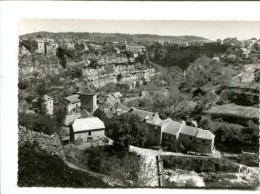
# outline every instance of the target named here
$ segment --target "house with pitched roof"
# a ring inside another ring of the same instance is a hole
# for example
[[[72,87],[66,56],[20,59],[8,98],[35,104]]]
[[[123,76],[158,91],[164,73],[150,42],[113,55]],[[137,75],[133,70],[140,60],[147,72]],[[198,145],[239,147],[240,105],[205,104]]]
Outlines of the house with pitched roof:
[[[78,91],[76,93],[80,95],[81,105],[81,107],[87,110],[87,111],[94,112],[97,108],[98,107],[97,104],[97,96],[96,92],[86,87],[80,86],[79,88],[78,86]]]
[[[178,149],[178,141],[181,128],[185,125],[185,122],[181,122],[173,121],[173,120],[169,118],[167,119],[162,121],[162,141],[161,145],[168,148],[168,150],[176,152]]]
[[[196,147],[195,147],[197,152],[204,153],[211,153],[213,151],[214,147],[214,141],[215,135],[211,132],[208,130],[199,129],[197,134],[196,135]]]
[[[55,106],[58,108],[60,108],[66,111],[67,114],[70,114],[80,112],[81,106],[81,102],[79,94],[75,94],[70,96],[60,98],[60,99],[57,105]]]
[[[105,137],[105,126],[103,122],[99,118],[95,117],[90,117],[88,118],[80,118],[76,119],[72,122],[71,122],[69,126],[70,130],[70,141],[75,143],[77,145],[82,145],[88,142],[98,141],[104,137]]]
[[[98,107],[94,113],[94,117],[95,116],[101,119],[105,124],[106,126],[109,122],[111,118],[112,119],[115,115],[120,115],[126,113],[128,113],[130,110],[130,108],[122,104],[117,102],[118,103],[113,104],[105,103]]]
[[[128,112],[136,115],[140,117],[147,126],[149,130],[149,131],[147,134],[147,138],[150,143],[151,144],[155,146],[160,146],[161,144],[161,129],[162,121],[160,118],[158,113],[156,112],[151,112],[142,110],[132,107],[131,108]]]

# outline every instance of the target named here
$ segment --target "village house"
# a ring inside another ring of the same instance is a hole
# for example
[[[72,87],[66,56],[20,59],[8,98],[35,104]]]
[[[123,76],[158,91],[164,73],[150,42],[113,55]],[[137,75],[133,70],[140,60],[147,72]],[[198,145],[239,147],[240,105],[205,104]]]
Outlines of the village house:
[[[110,104],[113,105],[118,102],[120,103],[121,98],[123,97],[121,93],[119,92],[114,92],[116,93],[108,94],[106,97],[105,102]]]
[[[95,116],[101,119],[105,124],[106,126],[109,122],[111,118],[112,119],[114,116],[115,115],[122,115],[120,114],[128,113],[130,110],[130,108],[120,103],[117,102],[113,104],[105,103],[98,107],[96,111],[94,112],[94,116]]]
[[[199,129],[197,134],[196,135],[196,144],[195,149],[197,152],[204,153],[212,153],[214,149],[214,141],[215,135],[213,133],[208,130]]]
[[[185,122],[177,122],[172,120],[172,119],[169,118],[163,121],[162,122],[162,144],[161,142],[162,147],[167,147],[167,151],[168,150],[176,152],[178,149],[178,142],[179,134],[181,129],[185,124]]]
[[[138,45],[126,45],[126,50],[132,52],[134,54],[144,54],[146,52],[146,48],[144,46]]]
[[[44,38],[39,37],[35,39],[35,40],[37,44],[37,48],[35,52],[43,54],[45,54],[45,43],[43,39]]]
[[[78,94],[75,94],[64,98],[60,98],[60,99],[57,105],[55,106],[58,108],[60,108],[66,111],[67,114],[70,114],[80,112],[81,106],[81,101]]]
[[[70,131],[70,142],[72,142],[76,145],[82,145],[89,142],[97,141],[105,137],[105,126],[104,124],[99,118],[95,117],[91,117],[87,118],[80,118],[76,119],[69,125]]]
[[[97,108],[98,107],[97,104],[97,96],[96,92],[95,92],[91,90],[86,87],[80,86],[79,88],[78,86],[78,91],[76,93],[80,95],[81,105],[82,108],[88,110],[86,111],[94,112]]]
[[[45,54],[51,56],[51,55],[55,56],[56,55],[56,51],[59,46],[58,43],[52,42],[49,43],[48,41],[46,44],[45,42]]]
[[[53,98],[52,98],[49,96],[45,94],[42,98],[46,109],[46,113],[50,115],[53,115],[53,108],[54,110],[53,102]],[[36,112],[38,111],[38,107],[40,99],[40,97],[36,97],[36,98],[32,100],[32,110],[33,108]]]
[[[139,116],[147,126],[149,129],[148,137],[147,138],[150,142],[152,144],[155,146],[160,146],[161,144],[161,131],[162,121],[160,118],[158,113],[156,112],[151,112],[138,109],[131,107],[129,113],[131,113]]]
[[[56,51],[59,46],[59,45],[54,39],[48,38],[49,37],[45,35],[43,36],[39,34],[34,40],[36,41],[37,45],[37,47],[36,52],[39,53],[47,55],[56,55]]]
[[[65,40],[63,44],[64,44],[64,45],[67,49],[71,50],[75,49],[75,45],[73,41],[71,40]]]

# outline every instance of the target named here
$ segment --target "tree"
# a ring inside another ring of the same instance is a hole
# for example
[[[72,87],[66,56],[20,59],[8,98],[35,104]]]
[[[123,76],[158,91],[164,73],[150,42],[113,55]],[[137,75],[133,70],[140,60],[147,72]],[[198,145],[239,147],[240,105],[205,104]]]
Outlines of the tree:
[[[58,109],[54,112],[56,121],[58,126],[62,126],[64,123],[64,121],[66,117],[66,111],[65,110],[60,108],[61,109]]]
[[[120,82],[121,81],[123,77],[121,73],[120,72],[117,76],[117,81]]]
[[[53,119],[48,115],[35,114],[19,113],[18,121],[19,125],[20,125],[27,128],[27,129],[39,132],[42,132],[46,134],[50,135],[54,133],[57,133],[57,129],[55,120]]]
[[[46,86],[44,82],[43,82],[39,84],[36,89],[37,94],[41,96],[45,95],[47,92]]]
[[[44,95],[42,95],[38,97],[37,105],[36,109],[37,107],[37,113],[43,115],[47,115],[46,103],[44,97]]]
[[[57,50],[56,54],[60,61],[60,64],[65,70],[66,68],[67,61],[65,56],[66,54],[66,50],[63,48],[59,47]]]
[[[179,90],[175,89],[171,89],[170,91],[169,89],[169,93],[168,100],[166,102],[169,109],[169,113],[171,113],[171,108],[172,106],[174,110],[174,114],[176,112],[176,108],[185,98],[185,97]]]
[[[140,147],[144,147],[146,140],[147,127],[141,120],[138,116],[130,113],[129,114],[125,114],[118,116],[113,117],[110,122],[108,126],[108,132],[109,136],[114,140],[113,144],[115,149],[120,151],[124,150],[128,150],[130,145],[134,145]]]

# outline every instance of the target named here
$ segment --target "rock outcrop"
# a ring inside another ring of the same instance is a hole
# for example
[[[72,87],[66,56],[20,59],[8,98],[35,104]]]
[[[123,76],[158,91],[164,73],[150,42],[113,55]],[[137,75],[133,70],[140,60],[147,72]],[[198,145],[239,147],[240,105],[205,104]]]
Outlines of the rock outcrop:
[[[111,72],[107,72],[106,67],[107,66],[101,66],[95,69],[94,68],[86,67],[83,68],[82,71],[84,79],[88,82],[90,82],[97,88],[101,87],[109,83],[118,83],[118,81],[117,77],[120,73],[122,76],[122,78],[120,82],[124,83],[125,82],[131,83],[139,80],[148,79],[156,74],[156,70],[152,68],[141,68],[142,65],[136,64],[130,64],[120,65],[110,64],[109,67]]]

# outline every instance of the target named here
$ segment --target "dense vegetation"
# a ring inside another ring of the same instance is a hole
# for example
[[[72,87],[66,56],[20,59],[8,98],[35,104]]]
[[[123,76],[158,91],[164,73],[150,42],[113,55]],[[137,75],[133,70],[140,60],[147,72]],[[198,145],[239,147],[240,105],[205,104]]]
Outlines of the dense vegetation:
[[[230,161],[226,159],[211,158],[195,157],[191,157],[171,156],[162,156],[163,164],[164,164],[164,168],[169,168],[174,170],[177,169],[187,170],[191,171],[200,172],[215,172],[219,171],[226,172],[238,172],[239,166]]]
[[[65,154],[68,161],[82,168],[107,175],[114,178],[125,181],[129,180],[136,184],[138,183],[138,176],[140,165],[140,158],[136,154],[124,151],[122,152],[115,151],[113,147],[110,146],[104,147],[99,146],[95,147],[92,146],[84,151],[80,151],[77,147],[72,145],[67,145],[69,146],[64,147]]]
[[[110,121],[107,128],[108,128],[108,136],[112,138],[113,139],[113,143],[114,149],[121,151],[122,150],[128,150],[130,145],[132,145],[140,147],[144,147],[146,143],[146,135],[148,131],[147,126],[141,120],[137,115],[131,114],[124,114],[122,115],[113,117]]]
[[[22,146],[19,145],[18,162],[18,185],[24,187],[29,187],[33,186],[40,187],[85,187],[110,187],[101,180],[86,173],[81,171],[72,169],[67,166],[63,161],[58,159],[51,156],[42,155],[41,153],[37,152],[35,146],[28,143]]]

